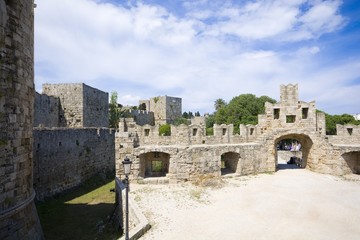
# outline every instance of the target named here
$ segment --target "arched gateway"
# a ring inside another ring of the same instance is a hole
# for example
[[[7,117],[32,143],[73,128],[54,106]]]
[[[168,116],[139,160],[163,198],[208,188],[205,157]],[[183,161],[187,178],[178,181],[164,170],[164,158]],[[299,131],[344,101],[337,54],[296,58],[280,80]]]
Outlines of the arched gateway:
[[[157,119],[155,114],[154,124],[135,121],[145,120],[139,116],[133,119],[125,119],[121,122],[118,138],[120,148],[116,152],[117,166],[121,166],[121,161],[127,156],[134,160],[133,169],[133,178],[138,179],[149,177],[165,176],[174,182],[201,179],[204,175],[219,176],[229,173],[243,175],[270,172],[289,166],[285,165],[289,160],[293,159],[294,166],[308,169],[317,172],[336,175],[353,174],[360,174],[360,127],[352,125],[337,125],[337,135],[326,136],[325,113],[316,110],[315,101],[307,102],[298,100],[298,85],[289,84],[280,86],[280,100],[276,103],[265,103],[265,113],[258,116],[258,125],[240,125],[240,134],[233,134],[233,125],[213,125],[213,135],[206,135],[205,118],[197,118],[189,125],[171,126],[171,136],[163,136],[159,134],[159,127],[165,119],[174,120],[174,116]],[[164,102],[158,101],[163,107],[157,106],[164,113],[171,110],[177,102]],[[155,100],[151,100],[149,104],[155,104]],[[198,134],[193,134],[196,127]],[[293,149],[289,147],[284,145],[293,145]],[[152,116],[147,113],[146,117]],[[121,169],[116,172],[121,173]]]
[[[275,150],[275,169],[291,168],[295,168],[292,166],[296,166],[300,168],[306,168],[307,162],[311,148],[312,148],[313,142],[309,136],[305,134],[292,133],[288,133],[279,137],[275,140],[274,146]]]

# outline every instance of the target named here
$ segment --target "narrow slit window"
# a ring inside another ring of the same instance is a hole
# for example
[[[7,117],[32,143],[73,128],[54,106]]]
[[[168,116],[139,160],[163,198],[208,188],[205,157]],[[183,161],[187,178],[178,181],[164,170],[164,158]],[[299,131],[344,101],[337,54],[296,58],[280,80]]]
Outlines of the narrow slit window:
[[[193,131],[193,136],[196,136],[197,134],[197,128],[194,128]]]
[[[254,133],[254,128],[250,128],[250,135],[253,135]]]
[[[308,110],[310,109],[306,108],[302,108],[302,119],[307,119],[308,117]]]
[[[223,135],[226,135],[226,128],[223,128],[223,132],[222,130]]]
[[[347,128],[348,134],[351,135],[352,135],[353,131],[353,128]]]
[[[145,136],[149,136],[150,132],[150,129],[144,129],[144,132]]]
[[[274,119],[279,119],[280,115],[280,109],[276,108],[274,110]]]

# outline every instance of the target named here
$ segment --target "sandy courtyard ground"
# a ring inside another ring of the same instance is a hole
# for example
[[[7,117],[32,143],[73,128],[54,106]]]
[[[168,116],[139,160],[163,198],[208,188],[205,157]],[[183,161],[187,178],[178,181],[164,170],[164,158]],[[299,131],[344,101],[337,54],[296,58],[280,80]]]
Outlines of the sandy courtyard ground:
[[[153,227],[140,239],[145,240],[155,239],[160,240],[204,240],[273,239],[303,239],[309,240],[313,239],[340,240],[360,239],[360,181],[352,181],[328,175],[317,174],[303,169],[284,169],[272,174],[261,174],[254,176],[249,176],[226,178],[220,188],[199,187],[189,184],[167,185],[148,185],[132,184],[131,194]]]

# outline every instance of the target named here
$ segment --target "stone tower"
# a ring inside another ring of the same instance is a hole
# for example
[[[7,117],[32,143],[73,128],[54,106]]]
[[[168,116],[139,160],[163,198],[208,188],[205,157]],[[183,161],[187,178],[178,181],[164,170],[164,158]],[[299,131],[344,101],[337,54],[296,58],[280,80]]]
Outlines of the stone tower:
[[[33,177],[32,163],[33,165],[32,152],[32,134],[33,116],[34,92],[34,60],[33,56],[34,42],[34,14],[33,10],[34,6],[33,0],[0,0],[0,239],[8,240],[17,239],[43,239],[43,236],[39,220],[34,203]]]
[[[182,100],[181,98],[166,96],[157,96],[159,97],[154,97],[149,100],[143,100],[139,101],[139,104],[145,104],[146,108],[147,111],[154,112],[154,116],[156,124],[172,124],[176,118],[181,117],[182,115]]]
[[[298,84],[289,84],[287,85],[281,85],[280,88],[280,101],[282,104],[291,105],[296,105],[298,102],[299,97],[298,96]]]

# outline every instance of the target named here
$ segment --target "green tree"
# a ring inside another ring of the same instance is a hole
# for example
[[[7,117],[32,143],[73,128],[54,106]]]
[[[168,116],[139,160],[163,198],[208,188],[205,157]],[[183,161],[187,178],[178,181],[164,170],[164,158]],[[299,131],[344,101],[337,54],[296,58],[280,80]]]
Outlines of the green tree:
[[[146,104],[145,103],[141,103],[138,108],[140,110],[148,110],[146,108]]]
[[[208,116],[205,121],[206,129],[206,135],[213,135],[213,126],[215,123],[215,116],[212,114]]]
[[[216,111],[220,108],[224,106],[226,106],[226,101],[224,99],[220,98],[216,100],[215,99],[214,107]]]
[[[190,121],[189,119],[183,117],[179,117],[174,120],[174,125],[177,126],[181,125],[182,124],[189,125]]]
[[[336,115],[332,115],[328,114],[325,113],[326,129],[326,134],[329,135],[335,135],[337,134],[336,129],[336,124],[342,124],[340,125],[349,124],[360,125],[360,121],[356,120],[355,120],[353,116],[349,114]]]
[[[252,94],[242,94],[236,97],[235,97],[227,104],[215,104],[215,108],[217,107],[215,114],[215,123],[220,124],[234,124],[234,133],[239,133],[239,124],[257,124],[259,114],[263,114],[265,109],[264,106],[265,102],[275,103],[276,101],[271,98],[266,96],[262,96],[258,98]],[[214,102],[217,103],[221,103],[223,102],[219,99]]]
[[[121,105],[117,103],[117,99],[118,95],[116,91],[115,91],[111,92],[109,107],[109,127],[112,128],[118,128],[121,112]]]
[[[171,126],[168,124],[163,124],[165,125],[160,125],[159,128],[159,135],[162,136],[170,136],[171,134]]]

